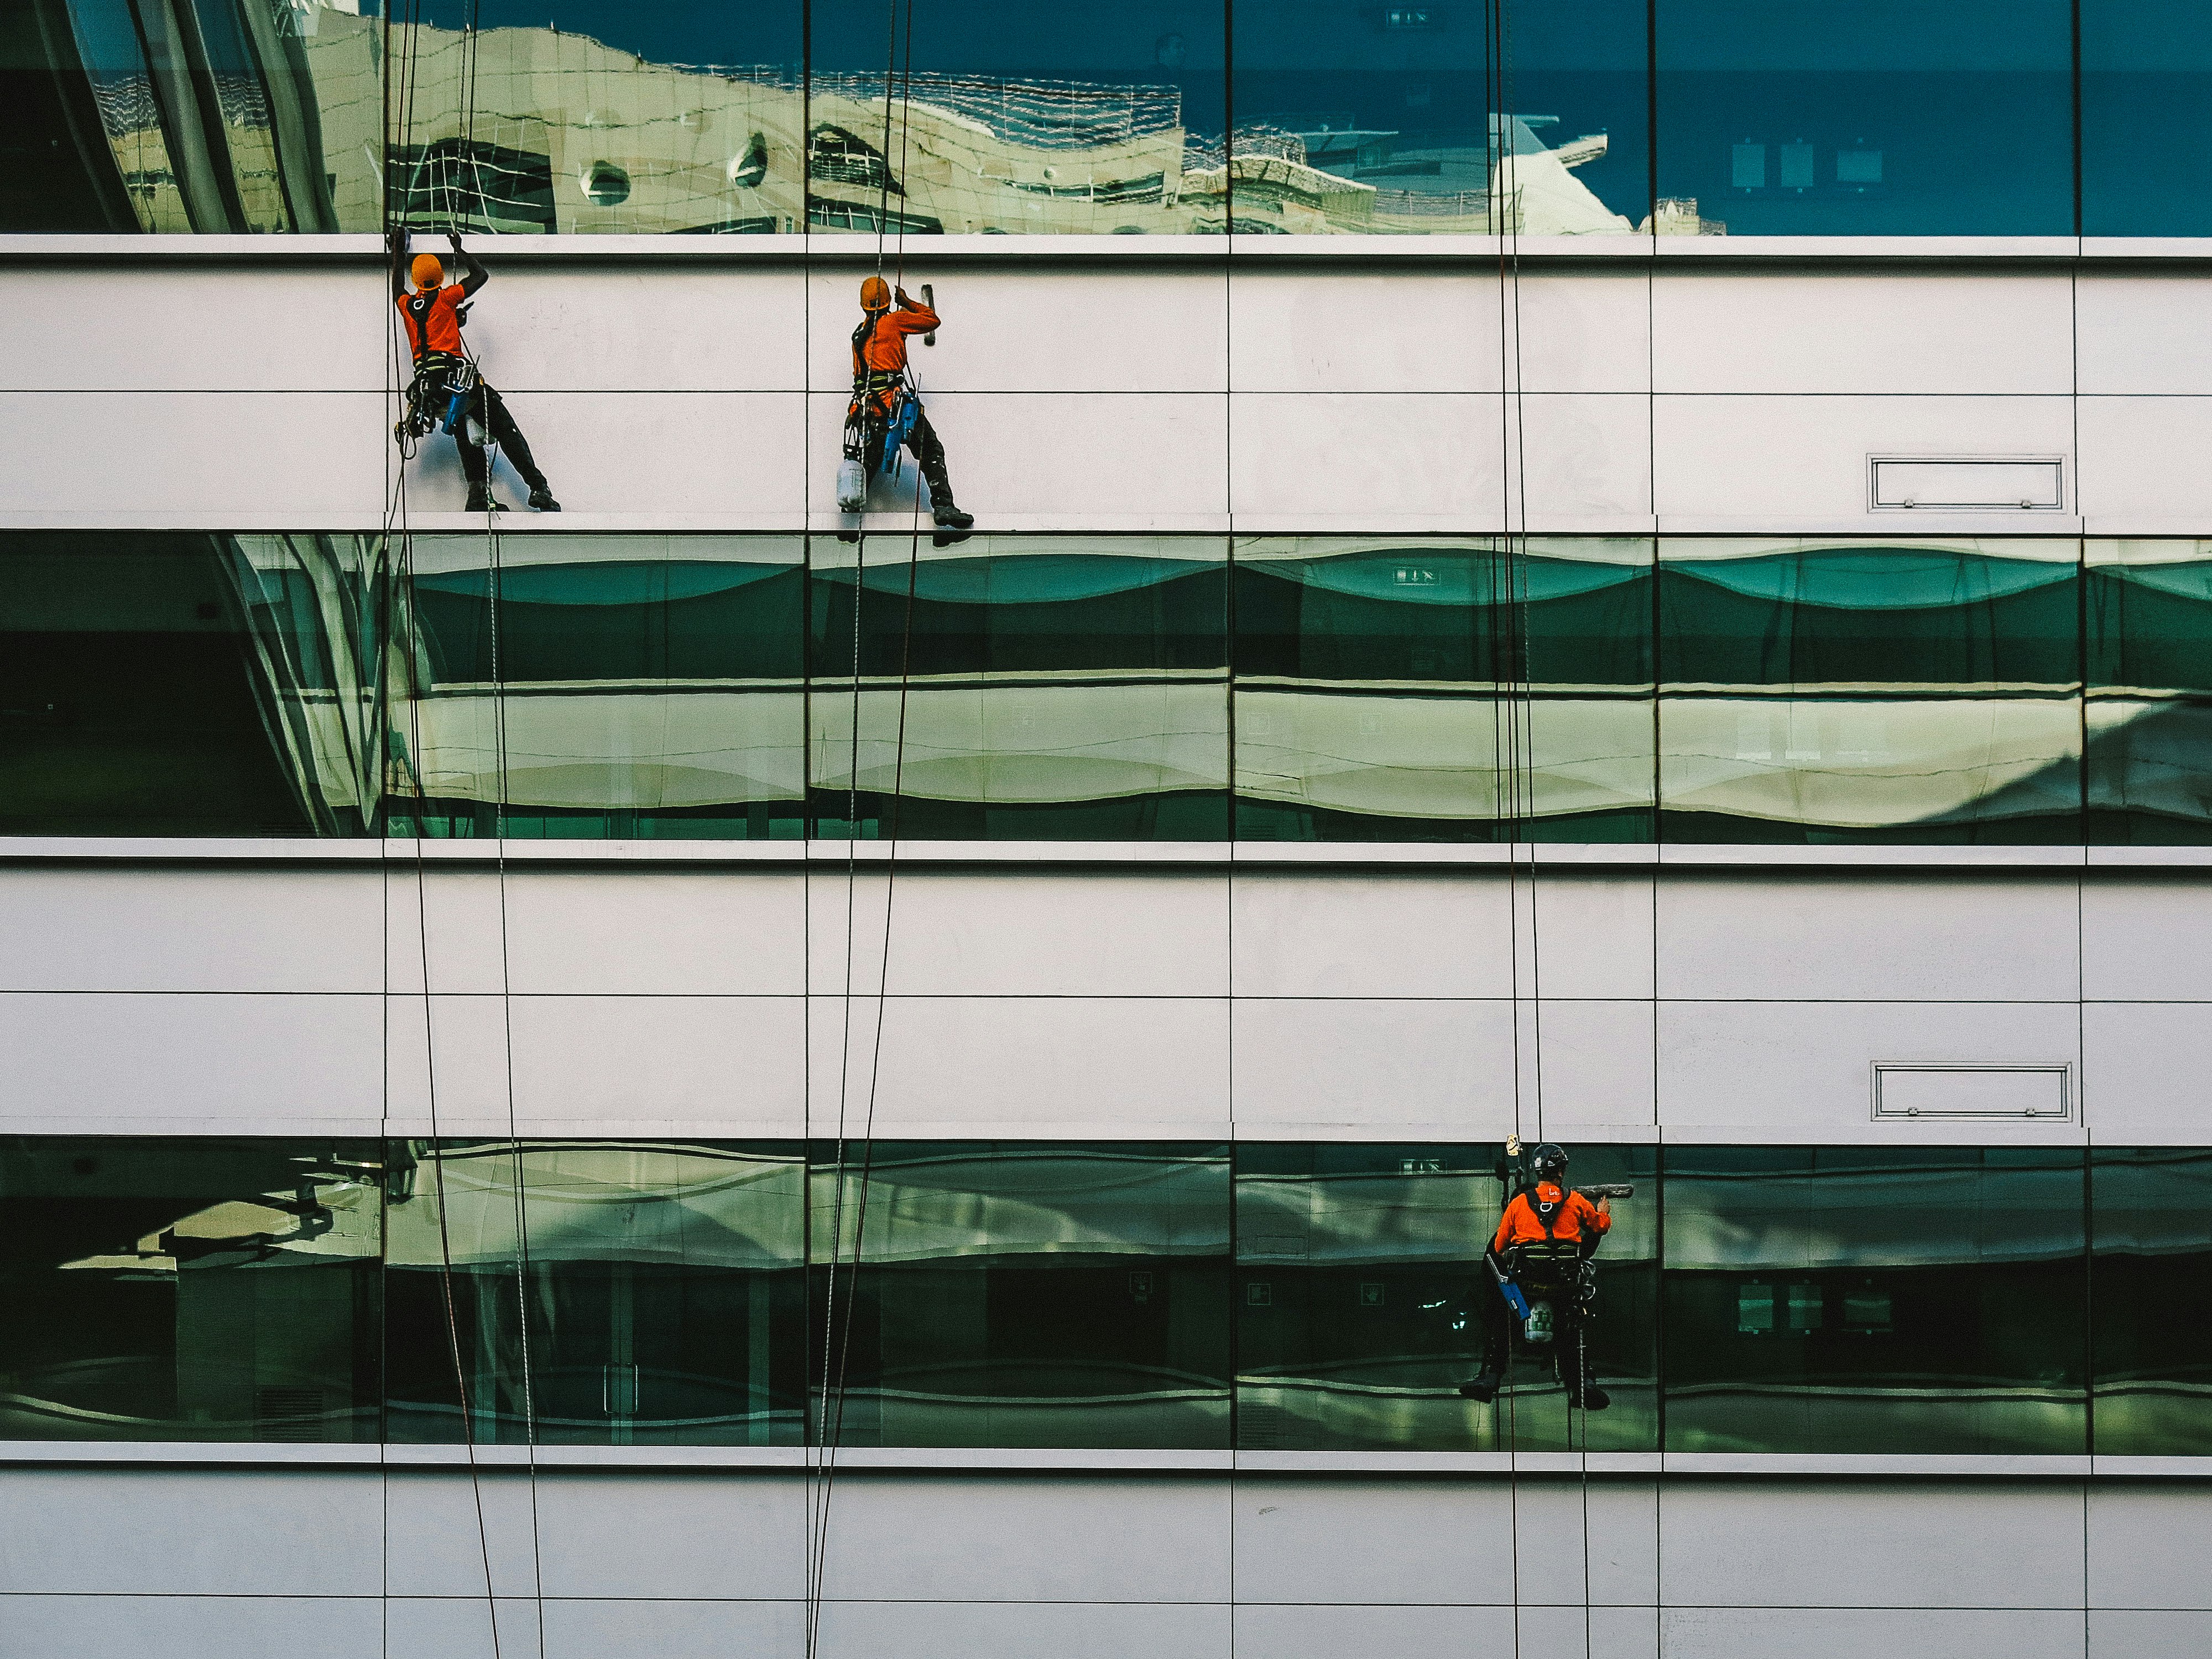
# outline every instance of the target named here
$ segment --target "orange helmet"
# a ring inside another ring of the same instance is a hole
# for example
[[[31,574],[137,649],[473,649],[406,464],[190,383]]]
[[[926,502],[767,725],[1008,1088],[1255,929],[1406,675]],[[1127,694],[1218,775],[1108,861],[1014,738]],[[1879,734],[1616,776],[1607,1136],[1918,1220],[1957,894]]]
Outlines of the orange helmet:
[[[878,276],[871,276],[863,282],[860,290],[860,302],[864,309],[872,312],[887,308],[890,303],[891,293],[889,286]]]
[[[416,288],[425,291],[436,290],[442,283],[444,271],[441,261],[434,255],[425,253],[415,256],[410,265],[410,276]]]

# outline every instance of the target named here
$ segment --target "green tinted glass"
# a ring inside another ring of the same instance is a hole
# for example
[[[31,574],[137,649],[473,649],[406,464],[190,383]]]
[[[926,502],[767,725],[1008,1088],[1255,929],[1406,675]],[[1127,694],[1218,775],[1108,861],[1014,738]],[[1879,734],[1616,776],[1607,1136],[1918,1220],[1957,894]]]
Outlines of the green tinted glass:
[[[2089,541],[2085,557],[2087,689],[2087,770],[2091,838],[2102,842],[2163,843],[2212,842],[2212,766],[2205,759],[2212,733],[2212,545],[2195,540]]]
[[[2092,1160],[2092,1279],[2095,1368],[2094,1449],[2101,1455],[2204,1455],[2212,1453],[2212,1153],[2199,1148],[2098,1149]]]

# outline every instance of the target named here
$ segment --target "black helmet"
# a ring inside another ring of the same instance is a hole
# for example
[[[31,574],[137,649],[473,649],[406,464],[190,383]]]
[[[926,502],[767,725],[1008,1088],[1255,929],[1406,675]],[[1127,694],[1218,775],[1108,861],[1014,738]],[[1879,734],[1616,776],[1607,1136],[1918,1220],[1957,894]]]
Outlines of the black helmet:
[[[1544,1143],[1538,1146],[1531,1155],[1530,1163],[1539,1178],[1556,1180],[1564,1175],[1568,1163],[1567,1154],[1563,1148],[1553,1143]]]

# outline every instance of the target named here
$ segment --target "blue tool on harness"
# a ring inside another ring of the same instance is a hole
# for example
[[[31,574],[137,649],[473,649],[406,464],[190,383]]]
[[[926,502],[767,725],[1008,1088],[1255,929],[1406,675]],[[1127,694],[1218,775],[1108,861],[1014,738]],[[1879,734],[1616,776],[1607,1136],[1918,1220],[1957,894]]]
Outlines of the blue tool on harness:
[[[902,383],[900,394],[893,404],[885,433],[884,454],[888,472],[895,479],[901,471],[900,453],[915,428],[920,406],[916,390],[909,377]]]
[[[1493,1257],[1486,1257],[1486,1262],[1498,1284],[1500,1294],[1516,1321],[1528,1322],[1531,1310],[1528,1299],[1521,1287]]]
[[[442,420],[441,429],[447,434],[453,434],[467,413],[469,402],[477,386],[478,377],[473,363],[464,362],[453,368],[448,381],[449,400]]]

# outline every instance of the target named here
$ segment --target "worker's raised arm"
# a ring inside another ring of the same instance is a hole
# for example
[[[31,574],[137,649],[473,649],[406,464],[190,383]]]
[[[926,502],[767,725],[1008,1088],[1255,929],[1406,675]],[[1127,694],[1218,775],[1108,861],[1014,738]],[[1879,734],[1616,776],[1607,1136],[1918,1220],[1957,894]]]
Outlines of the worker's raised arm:
[[[408,271],[410,240],[408,232],[403,228],[396,227],[390,231],[387,240],[392,291],[396,299],[405,298],[409,287]]]
[[[473,296],[489,281],[489,271],[464,246],[458,232],[448,232],[448,238],[451,247],[456,258],[466,269],[461,284],[465,297]]]
[[[913,299],[901,287],[895,294],[897,309],[893,317],[894,325],[902,334],[929,333],[940,326],[940,318],[931,307]]]

